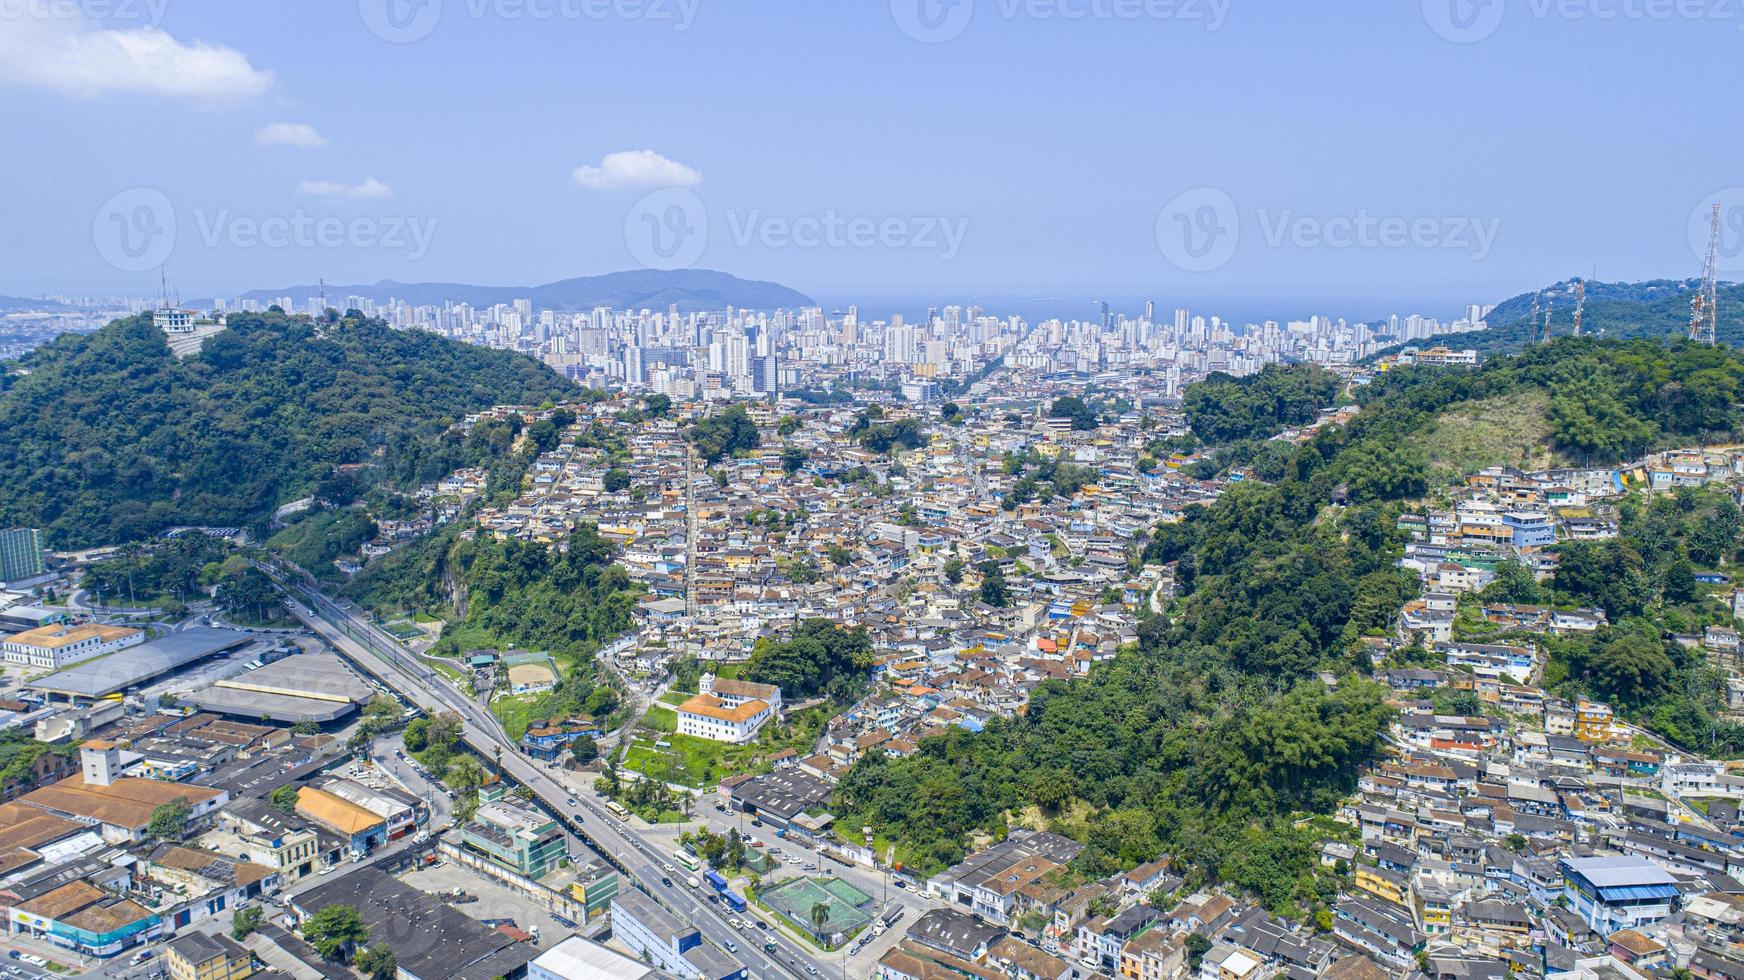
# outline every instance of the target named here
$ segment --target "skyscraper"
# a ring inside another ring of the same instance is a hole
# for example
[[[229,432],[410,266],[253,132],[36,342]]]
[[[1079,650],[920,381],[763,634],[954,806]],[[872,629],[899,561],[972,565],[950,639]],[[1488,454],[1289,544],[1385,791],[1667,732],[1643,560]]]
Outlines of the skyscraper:
[[[40,530],[32,528],[15,528],[0,531],[0,581],[13,581],[31,578],[46,572]]]

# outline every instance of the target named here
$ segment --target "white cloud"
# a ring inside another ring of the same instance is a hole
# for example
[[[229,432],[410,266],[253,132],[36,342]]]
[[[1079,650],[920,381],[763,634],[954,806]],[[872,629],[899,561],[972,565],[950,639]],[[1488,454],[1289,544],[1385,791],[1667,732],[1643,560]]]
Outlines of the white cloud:
[[[324,147],[328,141],[308,123],[273,123],[257,129],[254,135],[255,142],[262,146],[286,146],[302,148]]]
[[[387,199],[393,197],[392,187],[381,181],[371,176],[356,184],[347,184],[341,181],[323,180],[305,180],[298,183],[296,193],[300,195],[333,199]]]
[[[580,166],[573,173],[573,180],[580,186],[595,190],[607,190],[660,187],[693,187],[702,181],[701,174],[693,168],[665,157],[651,150],[613,152],[606,155],[597,166]]]
[[[201,42],[183,43],[157,27],[110,29],[94,27],[76,18],[29,14],[0,18],[0,87],[42,88],[70,96],[90,98],[113,93],[133,93],[216,102],[240,100],[260,95],[273,84],[273,73],[252,67],[245,55],[231,48]]]

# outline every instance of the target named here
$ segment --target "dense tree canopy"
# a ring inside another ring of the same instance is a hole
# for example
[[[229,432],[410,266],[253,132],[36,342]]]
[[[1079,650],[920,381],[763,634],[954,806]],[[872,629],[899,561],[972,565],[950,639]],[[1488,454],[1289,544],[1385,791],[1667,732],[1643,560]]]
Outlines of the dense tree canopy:
[[[524,356],[471,346],[422,331],[397,331],[376,320],[350,319],[319,325],[307,318],[268,313],[231,315],[228,329],[209,338],[202,353],[178,360],[147,315],[120,320],[90,335],[64,335],[5,371],[9,381],[0,391],[0,479],[10,490],[0,497],[0,526],[42,526],[53,545],[63,547],[143,538],[170,525],[261,526],[277,506],[311,491],[334,465],[371,461],[379,450],[384,471],[396,478],[440,476],[447,461],[427,468],[424,457],[441,452],[441,432],[462,414],[494,405],[582,397],[584,390]]]
[[[799,624],[791,636],[780,640],[765,636],[755,645],[746,670],[746,678],[761,683],[776,684],[782,688],[784,699],[798,699],[824,694],[849,698],[864,686],[866,671],[872,666],[873,646],[869,635],[864,627],[842,628],[829,619],[810,619]]]
[[[702,458],[712,464],[729,455],[757,448],[760,443],[760,436],[756,425],[750,418],[744,404],[736,403],[718,413],[699,420],[689,429],[689,436]]]
[[[1321,410],[1333,404],[1340,386],[1335,375],[1313,366],[1282,367],[1269,365],[1256,375],[1238,379],[1223,373],[1213,373],[1204,382],[1191,386],[1186,393],[1185,407],[1191,428],[1201,439],[1213,444],[1240,440],[1269,438],[1286,428],[1315,422]]]

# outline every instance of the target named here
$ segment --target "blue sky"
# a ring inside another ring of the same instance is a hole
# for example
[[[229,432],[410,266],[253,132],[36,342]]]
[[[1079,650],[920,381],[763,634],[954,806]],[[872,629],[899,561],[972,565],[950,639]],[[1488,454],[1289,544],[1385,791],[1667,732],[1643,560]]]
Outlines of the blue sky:
[[[674,193],[708,226],[684,262],[787,284],[835,303],[859,296],[1141,298],[1246,316],[1372,315],[1416,309],[1443,314],[1589,270],[1606,280],[1695,275],[1689,223],[1714,195],[1744,186],[1744,132],[1734,111],[1744,70],[1744,0],[1705,0],[1684,10],[1664,0],[1487,0],[1348,0],[1335,4],[1234,0],[960,0],[947,9],[934,0],[618,0],[434,0],[389,22],[384,0],[225,3],[145,0],[0,0],[0,294],[155,292],[157,255],[115,257],[111,211],[169,207],[175,228],[162,262],[185,297],[312,281],[437,280],[527,284],[639,266],[639,222],[664,220]],[[1207,214],[1239,232],[1206,269],[1161,241]],[[640,215],[648,194],[663,193],[656,217]]]

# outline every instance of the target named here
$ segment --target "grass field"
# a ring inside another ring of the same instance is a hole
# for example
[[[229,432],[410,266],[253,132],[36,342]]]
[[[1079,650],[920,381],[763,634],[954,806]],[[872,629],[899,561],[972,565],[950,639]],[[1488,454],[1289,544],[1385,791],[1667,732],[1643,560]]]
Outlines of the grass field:
[[[531,721],[536,719],[534,710],[542,698],[543,694],[528,694],[503,696],[493,699],[490,706],[492,712],[502,723],[505,730],[513,739],[518,740],[524,735]]]
[[[666,734],[661,740],[669,743],[668,747],[658,747],[652,737],[645,734],[637,736],[626,753],[623,767],[658,780],[701,788],[735,772],[748,761],[748,748],[709,740],[673,734]]]
[[[399,640],[404,641],[424,637],[424,631],[409,621],[401,620],[383,624],[381,628]]]
[[[676,714],[673,710],[657,707],[650,707],[643,719],[643,727],[657,732],[670,733],[676,731]]]
[[[1546,392],[1533,390],[1449,406],[1423,432],[1420,443],[1430,447],[1430,487],[1441,487],[1459,483],[1466,476],[1490,466],[1517,466],[1528,471],[1550,467],[1560,462],[1550,447],[1550,430],[1547,414],[1549,398]]]

